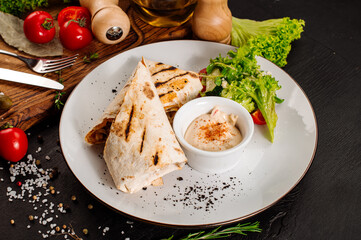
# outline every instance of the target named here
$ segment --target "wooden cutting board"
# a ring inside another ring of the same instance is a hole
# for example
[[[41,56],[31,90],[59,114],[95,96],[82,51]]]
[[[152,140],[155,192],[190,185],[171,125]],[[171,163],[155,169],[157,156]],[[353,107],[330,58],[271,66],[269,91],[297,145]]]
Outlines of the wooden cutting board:
[[[64,49],[64,56],[70,56],[78,52],[79,56],[74,65],[61,71],[61,76],[64,86],[62,102],[64,102],[76,85],[91,71],[97,66],[112,57],[122,52],[138,46],[160,41],[180,39],[191,39],[192,37],[190,22],[178,27],[168,28],[161,28],[153,27],[143,22],[136,14],[133,10],[128,1],[123,1],[119,4],[128,15],[131,22],[131,28],[130,32],[124,41],[114,45],[106,45],[94,39],[90,45],[83,49],[72,52]],[[44,119],[51,114],[56,114],[57,111],[62,111],[55,108],[54,102],[57,91],[33,86],[8,82],[0,80],[0,92],[4,92],[13,102],[11,109],[4,113],[0,113],[0,126],[7,123],[25,130]],[[42,75],[36,73],[31,70],[21,61],[15,58],[1,54],[0,61],[0,67],[19,71],[37,75]],[[14,48],[7,45],[0,37],[0,49],[12,52],[23,56],[32,57]],[[99,58],[90,63],[83,63],[83,57],[91,53],[99,53]],[[54,16],[65,6],[57,6],[46,10]],[[55,73],[48,73],[45,77],[55,80],[59,80],[59,75]]]

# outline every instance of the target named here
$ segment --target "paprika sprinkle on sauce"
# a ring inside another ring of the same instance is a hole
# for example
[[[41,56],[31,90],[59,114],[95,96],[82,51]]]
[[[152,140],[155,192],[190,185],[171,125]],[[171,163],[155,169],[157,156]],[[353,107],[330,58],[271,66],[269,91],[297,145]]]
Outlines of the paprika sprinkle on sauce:
[[[215,107],[210,114],[203,114],[195,119],[189,126],[185,134],[185,138],[188,143],[197,148],[202,150],[211,151],[221,151],[232,148],[241,142],[242,136],[239,130],[236,126],[237,116],[230,114],[229,115],[220,110],[218,107]]]

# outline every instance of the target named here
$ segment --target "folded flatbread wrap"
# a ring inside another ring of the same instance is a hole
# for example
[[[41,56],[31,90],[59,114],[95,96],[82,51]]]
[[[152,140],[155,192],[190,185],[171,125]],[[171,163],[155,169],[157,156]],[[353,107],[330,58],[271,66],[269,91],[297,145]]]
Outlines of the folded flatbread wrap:
[[[117,188],[124,192],[133,193],[149,185],[155,180],[172,171],[181,169],[187,161],[168,120],[162,104],[151,79],[150,72],[142,60],[138,65],[123,97],[123,101],[114,121],[111,126],[104,150],[104,159]]]
[[[197,97],[202,88],[197,72],[185,71],[175,67],[165,64],[148,60],[145,60],[150,72],[152,81],[154,84],[161,101],[166,112],[170,112],[178,110],[185,103]],[[129,81],[108,106],[102,116],[94,127],[86,135],[85,140],[90,144],[97,144],[104,143],[109,133],[110,125],[119,111],[120,107],[122,104],[125,92],[127,92],[129,85]]]

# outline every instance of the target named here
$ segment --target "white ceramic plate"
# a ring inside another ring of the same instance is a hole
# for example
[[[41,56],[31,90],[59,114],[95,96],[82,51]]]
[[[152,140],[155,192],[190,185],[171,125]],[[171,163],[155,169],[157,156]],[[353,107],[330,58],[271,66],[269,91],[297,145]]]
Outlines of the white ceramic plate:
[[[278,91],[278,96],[286,100],[275,109],[279,117],[275,131],[275,140],[272,144],[266,137],[266,126],[256,126],[253,138],[245,150],[242,161],[232,170],[221,175],[203,174],[196,171],[187,166],[180,170],[164,176],[164,185],[160,187],[151,186],[132,195],[116,190],[101,155],[103,146],[90,146],[84,142],[84,136],[101,116],[103,111],[127,80],[138,62],[142,57],[176,66],[186,70],[198,71],[208,65],[210,59],[225,54],[233,48],[228,45],[209,42],[185,40],[163,42],[141,46],[117,55],[100,65],[85,77],[74,90],[64,106],[60,124],[60,139],[62,150],[68,165],[78,180],[97,198],[112,208],[137,219],[156,224],[183,227],[200,227],[218,225],[238,221],[254,215],[273,205],[290,191],[300,181],[307,171],[313,159],[317,144],[317,127],[315,114],[307,97],[301,88],[289,75],[272,63],[262,58],[257,59],[263,70],[270,71],[283,88]]]

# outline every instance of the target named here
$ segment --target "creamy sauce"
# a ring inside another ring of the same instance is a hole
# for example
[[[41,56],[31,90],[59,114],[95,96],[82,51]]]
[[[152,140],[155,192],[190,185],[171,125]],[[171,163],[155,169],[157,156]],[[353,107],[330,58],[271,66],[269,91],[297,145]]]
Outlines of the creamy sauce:
[[[184,137],[187,142],[193,146],[199,149],[209,151],[221,151],[232,148],[241,142],[242,136],[239,130],[235,125],[238,117],[233,114],[229,115],[219,110],[219,108],[215,107],[210,114],[203,114],[196,118],[188,127]]]

